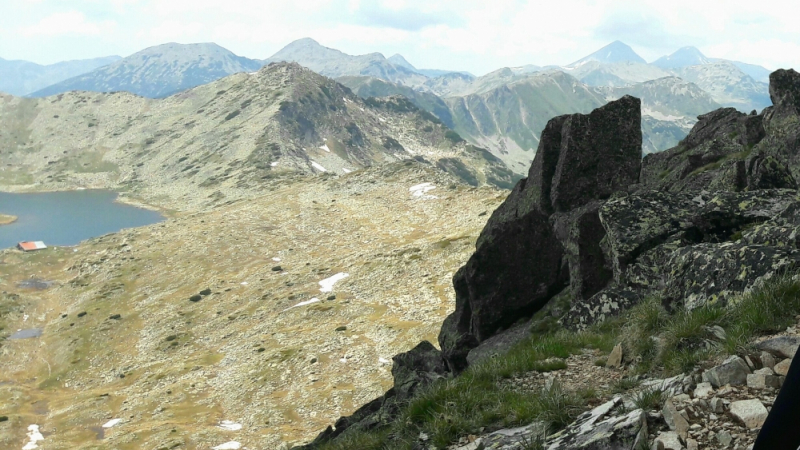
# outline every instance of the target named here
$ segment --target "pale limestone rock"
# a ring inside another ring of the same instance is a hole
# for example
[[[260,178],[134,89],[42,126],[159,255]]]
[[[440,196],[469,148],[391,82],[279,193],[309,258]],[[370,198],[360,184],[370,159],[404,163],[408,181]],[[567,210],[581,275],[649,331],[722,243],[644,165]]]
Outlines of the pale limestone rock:
[[[757,428],[762,426],[767,417],[768,412],[760,400],[754,399],[749,400],[742,400],[731,403],[730,408],[730,413],[748,428],[751,429]]]
[[[712,387],[711,383],[707,382],[702,382],[704,383],[699,383],[696,387],[694,391],[694,398],[706,398],[711,395],[714,391],[713,387]]]
[[[765,351],[762,351],[760,356],[761,362],[764,368],[768,368],[773,369],[777,362],[778,362],[774,356],[770,353]]]
[[[670,429],[671,430],[676,432],[681,438],[686,439],[688,435],[689,425],[684,416],[679,413],[671,400],[667,400],[664,405],[662,412],[664,418]]]
[[[792,359],[784,359],[784,360],[778,363],[774,366],[774,370],[776,374],[780,375],[785,377],[787,374],[792,361]]]
[[[622,344],[617,344],[609,355],[606,365],[606,367],[611,368],[617,368],[621,367],[622,363],[623,355]]]
[[[676,432],[669,431],[671,432],[661,432],[654,442],[654,447],[657,446],[656,448],[662,448],[665,450],[683,450],[683,446],[680,441],[679,436]]]

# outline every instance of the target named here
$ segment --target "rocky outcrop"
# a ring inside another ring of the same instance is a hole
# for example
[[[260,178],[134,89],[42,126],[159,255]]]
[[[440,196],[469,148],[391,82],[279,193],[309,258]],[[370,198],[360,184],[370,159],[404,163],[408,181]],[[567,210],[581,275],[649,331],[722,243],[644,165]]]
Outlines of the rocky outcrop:
[[[423,341],[410,351],[393,356],[392,374],[394,379],[394,387],[381,396],[358,409],[352,415],[339,418],[333,426],[328,426],[326,430],[319,434],[315,440],[307,445],[294,448],[298,450],[311,450],[316,448],[321,444],[334,439],[349,429],[355,429],[368,430],[389,424],[397,416],[400,406],[413,397],[415,393],[427,386],[432,382],[447,375],[446,368],[440,352],[428,341]]]
[[[541,308],[551,322],[556,312],[564,328],[582,329],[614,316],[655,294],[669,310],[725,303],[779,273],[800,268],[800,203],[796,181],[800,171],[800,73],[780,70],[771,76],[771,94],[775,105],[759,114],[746,115],[729,108],[705,114],[686,139],[674,149],[645,158],[636,177],[640,161],[636,149],[640,144],[638,100],[627,97],[587,114],[556,117],[547,124],[528,178],[520,181],[487,223],[467,264],[454,277],[456,309],[445,321],[438,337],[446,367],[453,375],[506,349],[537,329],[537,321],[523,322]],[[560,433],[547,439],[547,448],[630,449],[647,437],[645,412],[617,413],[617,399],[584,415]],[[796,349],[796,341],[764,342],[759,348],[765,357],[730,358],[717,366],[694,378],[698,391],[736,392],[727,385],[750,385],[755,389],[767,389],[781,381],[773,356],[791,357]],[[667,441],[671,432],[690,443],[684,426],[658,435]],[[717,397],[711,401],[712,421],[723,409]],[[512,443],[498,434],[488,441],[494,446]]]
[[[476,251],[465,266],[454,276],[456,308],[443,324],[439,337],[439,342],[449,369],[458,374],[468,366],[467,357],[470,350],[499,331],[538,311],[572,279],[573,294],[582,298],[589,297],[606,285],[612,274],[599,245],[605,234],[598,215],[599,200],[606,199],[615,191],[626,188],[637,181],[641,158],[640,101],[627,96],[585,115],[577,114],[553,118],[546,127],[528,177],[517,184],[507,199],[492,215],[476,243]]]

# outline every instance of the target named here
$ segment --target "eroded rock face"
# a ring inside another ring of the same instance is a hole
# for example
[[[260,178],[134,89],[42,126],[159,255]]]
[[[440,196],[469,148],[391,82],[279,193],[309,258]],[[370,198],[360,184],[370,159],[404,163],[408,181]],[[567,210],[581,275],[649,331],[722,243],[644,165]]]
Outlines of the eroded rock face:
[[[457,272],[453,280],[456,297],[456,310],[446,319],[439,336],[439,342],[451,370],[458,372],[466,368],[466,357],[470,349],[496,333],[498,329],[510,326],[522,317],[531,315],[562,289],[569,279],[562,268],[563,246],[556,238],[546,216],[537,210],[533,210],[519,219],[500,223],[482,232],[483,243],[466,265]]]
[[[625,189],[631,184],[637,182],[641,165],[641,102],[637,98],[626,96],[593,111],[588,115],[576,114],[569,116],[564,122],[561,133],[561,150],[551,186],[551,200],[554,210],[563,212],[582,206],[591,200],[608,198],[613,192]]]
[[[640,100],[627,96],[585,115],[577,114],[553,118],[544,130],[538,151],[527,178],[520,181],[506,200],[492,215],[476,243],[476,251],[465,266],[456,273],[453,282],[456,294],[455,312],[446,319],[439,336],[439,342],[449,369],[457,373],[467,368],[467,356],[470,350],[499,331],[512,325],[522,317],[529,316],[539,310],[571,280],[573,294],[587,299],[606,286],[612,275],[601,246],[605,233],[598,214],[601,200],[637,181],[641,160]]]

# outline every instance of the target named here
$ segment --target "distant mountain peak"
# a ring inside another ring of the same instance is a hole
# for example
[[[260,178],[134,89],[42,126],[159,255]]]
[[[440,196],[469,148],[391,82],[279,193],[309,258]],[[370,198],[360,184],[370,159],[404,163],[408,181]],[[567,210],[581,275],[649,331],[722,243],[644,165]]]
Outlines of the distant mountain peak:
[[[590,61],[596,61],[602,63],[633,62],[646,64],[646,61],[640,56],[628,45],[618,40],[617,40],[591,54],[569,65],[572,67],[583,64]]]
[[[652,64],[658,67],[666,69],[671,69],[711,63],[713,61],[708,58],[698,49],[692,46],[687,46],[679,49],[670,55],[664,56],[653,62]]]
[[[416,72],[418,70],[414,66],[407,61],[401,54],[396,54],[386,59],[391,63],[401,67],[404,67],[408,69]]]

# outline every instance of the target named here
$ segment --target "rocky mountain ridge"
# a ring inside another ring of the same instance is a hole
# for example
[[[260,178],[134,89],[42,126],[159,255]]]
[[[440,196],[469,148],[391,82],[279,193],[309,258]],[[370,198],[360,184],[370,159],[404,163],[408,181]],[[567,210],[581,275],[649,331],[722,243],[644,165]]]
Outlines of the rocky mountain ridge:
[[[197,86],[207,84],[229,75],[241,72],[255,72],[263,66],[261,62],[238,56],[214,43],[188,44],[169,43],[148,48],[106,66],[47,87],[29,94],[33,97],[45,97],[71,91],[109,92],[124,91],[148,98],[161,98]]]
[[[48,65],[42,65],[26,61],[16,60],[5,60],[0,57],[0,92],[18,96],[27,95],[38,90],[76,76],[86,73],[115,62],[123,58],[116,56],[109,56],[84,60],[66,61]]]
[[[132,196],[153,199],[167,195],[177,209],[217,204],[255,195],[266,180],[297,175],[332,172],[342,174],[375,164],[418,157],[475,185],[486,183],[510,187],[514,177],[497,158],[484,150],[468,145],[433,116],[397,96],[366,102],[341,85],[296,64],[270,64],[254,74],[236,74],[165,99],[146,99],[126,93],[103,94],[75,92],[39,99],[4,97],[0,100],[0,153],[9,165],[0,175],[0,180],[8,189],[25,190],[81,186],[93,188],[124,188]]]
[[[519,182],[503,204],[496,209],[476,242],[476,251],[453,278],[457,309],[444,321],[438,339],[442,353],[425,343],[394,359],[395,388],[327,429],[308,448],[315,448],[350,432],[380,428],[391,421],[402,403],[438,378],[458,375],[482,358],[508,350],[511,342],[520,340],[520,319],[540,311],[557,319],[565,329],[580,330],[609,320],[658,293],[666,310],[689,312],[711,306],[730,307],[736,296],[755,289],[771,278],[800,269],[800,251],[793,237],[800,226],[800,206],[796,183],[800,113],[800,74],[792,70],[779,70],[770,75],[770,95],[773,105],[758,115],[745,115],[729,107],[704,115],[677,148],[641,159],[640,100],[626,96],[586,115],[578,114],[555,117],[547,123],[528,177]],[[616,403],[602,406],[544,442],[547,448],[633,449],[646,444],[648,418],[643,410],[632,411],[633,416],[607,416]],[[736,356],[701,376],[713,389],[729,384],[752,384],[748,374],[765,364],[753,365]],[[686,428],[681,435],[660,434],[653,445],[678,450],[689,444]],[[761,427],[767,411],[758,400],[759,418],[750,418],[733,403],[730,410],[751,430]],[[672,179],[654,166],[668,157],[679,173]],[[584,424],[602,421],[611,425],[601,439]],[[698,379],[689,377],[674,395],[700,387]],[[726,379],[734,365],[741,366],[746,378]],[[771,367],[752,383],[776,376]],[[782,356],[792,357],[800,340]],[[521,327],[536,334],[533,322]],[[686,160],[690,168],[682,169],[675,163]],[[555,300],[567,296],[566,309]],[[714,162],[699,167],[704,157]],[[675,431],[675,422],[666,422]]]

